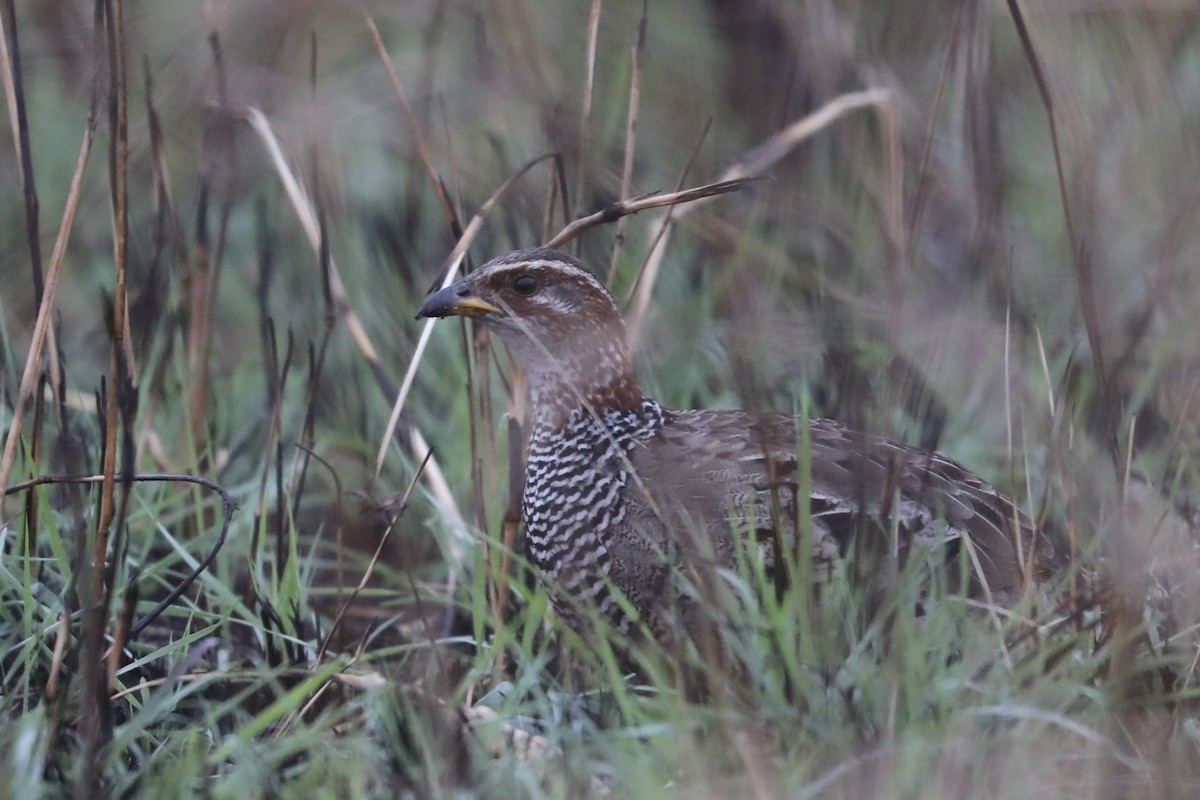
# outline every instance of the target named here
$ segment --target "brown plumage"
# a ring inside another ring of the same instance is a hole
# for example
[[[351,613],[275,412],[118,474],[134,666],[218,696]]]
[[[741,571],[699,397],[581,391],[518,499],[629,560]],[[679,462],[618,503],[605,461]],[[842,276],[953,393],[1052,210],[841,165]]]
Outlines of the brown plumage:
[[[418,317],[471,316],[496,332],[525,365],[534,402],[523,505],[529,554],[551,590],[556,610],[572,627],[582,627],[581,613],[592,608],[628,631],[636,616],[661,638],[679,624],[678,611],[687,607],[672,576],[680,568],[694,577],[697,567],[733,567],[748,557],[761,558],[768,575],[783,567],[777,550],[801,539],[800,511],[811,517],[813,580],[824,580],[852,545],[873,544],[881,552],[904,558],[914,545],[943,548],[949,561],[968,540],[978,567],[967,590],[1008,598],[1021,588],[1025,571],[1019,552],[1037,577],[1052,570],[1056,554],[1025,516],[978,476],[943,454],[851,430],[829,419],[808,420],[808,458],[797,459],[796,419],[790,414],[731,411],[676,411],[665,409],[643,392],[634,376],[621,315],[606,288],[571,257],[552,250],[532,249],[504,255],[425,300]],[[800,485],[810,488],[804,503],[797,502]]]

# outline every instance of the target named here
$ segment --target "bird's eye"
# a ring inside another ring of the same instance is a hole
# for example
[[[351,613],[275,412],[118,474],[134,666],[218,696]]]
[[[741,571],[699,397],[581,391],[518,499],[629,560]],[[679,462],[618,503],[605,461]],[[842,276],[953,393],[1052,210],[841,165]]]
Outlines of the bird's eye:
[[[523,296],[528,296],[533,294],[538,287],[537,280],[532,276],[527,274],[523,274],[516,277],[513,281],[512,285],[514,290],[519,294]]]

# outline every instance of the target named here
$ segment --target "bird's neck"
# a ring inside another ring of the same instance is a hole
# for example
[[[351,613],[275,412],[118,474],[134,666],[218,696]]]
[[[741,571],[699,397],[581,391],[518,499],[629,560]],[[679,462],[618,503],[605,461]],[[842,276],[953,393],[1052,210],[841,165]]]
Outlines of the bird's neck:
[[[533,423],[535,428],[555,430],[565,426],[572,418],[593,416],[602,420],[613,413],[638,412],[650,404],[657,406],[644,392],[634,376],[630,356],[622,343],[607,347],[592,347],[585,350],[587,356],[570,360],[557,359],[552,363],[527,370],[533,404]]]

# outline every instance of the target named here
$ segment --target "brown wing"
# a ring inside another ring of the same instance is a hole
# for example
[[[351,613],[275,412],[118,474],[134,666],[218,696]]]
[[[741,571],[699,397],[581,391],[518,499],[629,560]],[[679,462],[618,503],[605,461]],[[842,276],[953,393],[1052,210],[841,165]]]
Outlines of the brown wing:
[[[851,499],[847,512],[864,515],[884,526],[894,525],[910,540],[931,542],[960,540],[967,533],[990,589],[997,591],[1013,590],[1021,586],[1021,559],[1030,559],[1030,548],[1036,548],[1033,558],[1036,578],[1050,574],[1057,564],[1057,555],[1044,537],[1038,534],[1032,521],[976,474],[942,453],[916,448],[888,438],[857,433],[831,420],[811,419],[813,504]]]
[[[859,531],[898,532],[901,550],[914,543],[958,542],[968,533],[990,589],[1000,591],[1019,587],[1021,571],[1016,541],[1027,558],[1035,539],[1040,542],[1035,560],[1040,574],[1051,569],[1055,552],[1034,531],[1032,524],[982,479],[948,457],[888,439],[854,432],[831,420],[813,419],[809,426],[811,491],[807,506],[813,520],[814,572],[819,577],[833,560],[844,554]],[[775,531],[794,532],[797,488],[797,453],[794,417],[782,414],[759,414],[737,411],[674,411],[659,433],[634,448],[629,460],[644,486],[653,486],[649,499],[634,486],[626,526],[656,536],[658,548],[686,547],[691,558],[713,557],[721,564],[734,563],[733,531],[756,537],[756,542],[769,543]]]
[[[736,411],[671,411],[661,430],[634,447],[629,459],[645,490],[630,485],[627,524],[632,531],[670,530],[669,542],[677,549],[677,560],[733,567],[738,561],[737,546],[763,558],[769,569],[775,562],[775,543],[781,533],[791,544],[795,542],[797,501],[795,426],[792,416],[780,414],[758,414]],[[839,547],[818,519],[814,528],[814,575],[823,576],[839,554]]]

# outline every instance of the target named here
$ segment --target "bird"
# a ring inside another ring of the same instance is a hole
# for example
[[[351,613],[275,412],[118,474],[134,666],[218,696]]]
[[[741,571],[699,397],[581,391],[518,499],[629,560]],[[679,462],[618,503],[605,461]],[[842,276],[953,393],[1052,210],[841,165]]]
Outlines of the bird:
[[[811,544],[808,579],[820,584],[855,547],[905,555],[920,546],[946,564],[956,563],[967,541],[972,571],[965,592],[986,597],[1018,597],[1028,577],[1047,577],[1058,563],[1054,548],[1031,520],[985,480],[945,454],[855,430],[824,417],[798,421],[792,413],[668,409],[647,394],[636,378],[622,314],[607,287],[574,257],[550,248],[517,250],[494,259],[424,299],[417,318],[469,317],[498,335],[525,368],[531,400],[522,511],[526,553],[550,592],[553,611],[576,632],[597,616],[626,633],[644,628],[659,639],[670,638],[696,614],[697,595],[682,588],[678,575],[701,577],[755,558],[774,584],[799,541]]]

